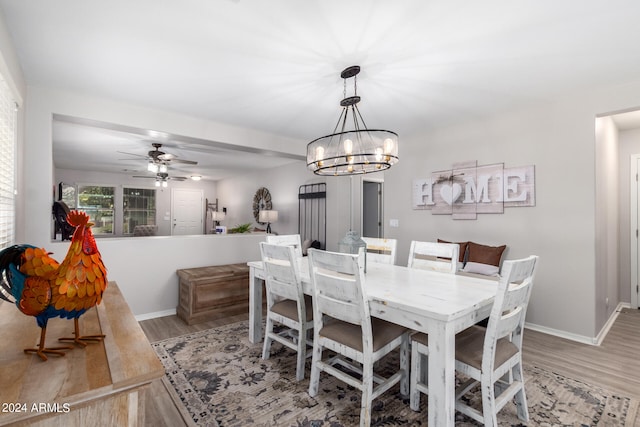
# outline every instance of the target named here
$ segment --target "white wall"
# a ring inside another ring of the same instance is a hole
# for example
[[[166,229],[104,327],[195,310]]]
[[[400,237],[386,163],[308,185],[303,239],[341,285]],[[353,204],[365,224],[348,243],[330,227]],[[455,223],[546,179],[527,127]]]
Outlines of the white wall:
[[[253,215],[253,196],[259,188],[264,187],[268,189],[272,197],[272,209],[278,211],[278,221],[271,226],[273,232],[279,234],[298,234],[298,190],[300,185],[319,181],[306,167],[305,161],[294,161],[294,162],[266,171],[258,171],[239,176],[218,181],[217,188],[220,207],[227,207],[227,215],[222,224],[230,228],[238,224],[251,223],[257,228],[265,229],[266,225],[257,224]]]
[[[596,313],[605,303],[598,298],[609,293],[596,291],[596,286],[607,286],[596,282],[596,237],[595,180],[603,178],[595,173],[595,117],[603,113],[631,108],[637,104],[640,94],[640,83],[625,86],[594,89],[586,93],[569,94],[561,99],[542,103],[538,106],[460,125],[409,136],[401,136],[400,163],[385,173],[385,200],[386,236],[399,239],[398,264],[407,259],[410,240],[471,240],[491,245],[508,244],[506,258],[518,258],[533,254],[541,256],[537,279],[528,312],[527,321],[548,330],[559,331],[574,338],[590,342],[604,325],[602,318],[596,319]],[[428,211],[411,211],[411,185],[414,178],[428,177],[431,172],[450,168],[453,162],[477,160],[479,165],[503,162],[506,167],[534,164],[536,173],[536,207],[506,208],[504,214],[480,215],[476,221],[456,221],[445,215],[433,215]],[[400,227],[391,229],[388,225],[389,219],[399,219]],[[610,306],[615,306],[618,301],[610,301]]]
[[[97,245],[107,269],[107,278],[111,281],[116,281],[133,313],[140,318],[152,317],[158,315],[167,315],[176,309],[178,302],[178,278],[175,270],[202,266],[240,263],[261,258],[258,243],[265,240],[265,234],[223,235],[121,238],[97,239]],[[62,261],[70,244],[70,242],[47,242],[46,247],[58,261]]]

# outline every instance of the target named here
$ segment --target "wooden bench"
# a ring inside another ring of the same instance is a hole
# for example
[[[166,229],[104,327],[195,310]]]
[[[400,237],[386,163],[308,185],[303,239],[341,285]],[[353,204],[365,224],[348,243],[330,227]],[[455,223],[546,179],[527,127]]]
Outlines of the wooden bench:
[[[249,312],[249,268],[246,263],[226,265],[211,266],[176,270],[179,277],[179,302],[177,308],[177,316],[190,325],[201,322]]]

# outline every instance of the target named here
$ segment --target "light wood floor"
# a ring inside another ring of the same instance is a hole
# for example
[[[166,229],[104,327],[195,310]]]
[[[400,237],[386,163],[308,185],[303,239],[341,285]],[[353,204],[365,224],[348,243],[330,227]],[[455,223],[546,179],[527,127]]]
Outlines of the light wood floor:
[[[526,330],[524,336],[524,361],[542,367],[562,375],[607,389],[622,395],[640,397],[640,310],[624,309],[619,314],[613,326],[600,346],[594,346],[583,344],[534,331]],[[171,316],[142,321],[140,324],[148,338],[152,342],[247,319],[249,314],[188,326],[175,316]],[[151,426],[188,426],[173,402],[161,382],[155,382],[148,396],[146,407],[146,425]],[[635,423],[640,427],[640,413]]]

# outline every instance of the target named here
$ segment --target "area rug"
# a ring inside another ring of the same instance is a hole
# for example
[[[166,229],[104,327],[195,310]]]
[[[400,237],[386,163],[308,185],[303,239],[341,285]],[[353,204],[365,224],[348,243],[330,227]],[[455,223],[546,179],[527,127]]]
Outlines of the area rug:
[[[321,374],[320,391],[314,399],[308,395],[310,361],[308,361],[306,379],[295,382],[295,353],[277,343],[273,343],[270,360],[261,359],[262,345],[248,343],[248,323],[245,321],[157,342],[152,344],[165,368],[167,381],[171,384],[176,396],[197,426],[265,426],[328,427],[355,426],[359,424],[360,392],[325,374]],[[525,380],[531,426],[632,426],[638,407],[638,400],[614,394],[538,367],[525,365]],[[397,386],[374,401],[371,422],[371,426],[427,426],[426,396],[422,396],[420,413],[410,410],[408,399],[401,396]],[[515,404],[509,403],[499,414],[499,426],[522,426],[521,421],[517,418]],[[476,421],[456,412],[456,426],[477,426]],[[397,366],[397,356],[391,355],[378,366],[383,370]],[[470,403],[480,405],[480,392]]]

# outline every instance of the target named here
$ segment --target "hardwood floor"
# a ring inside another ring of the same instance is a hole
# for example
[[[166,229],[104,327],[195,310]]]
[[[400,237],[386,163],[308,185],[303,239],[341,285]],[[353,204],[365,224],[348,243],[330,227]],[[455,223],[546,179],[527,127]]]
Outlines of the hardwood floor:
[[[626,396],[640,396],[640,310],[630,309],[623,309],[619,314],[613,326],[600,346],[594,346],[583,344],[534,331],[526,330],[524,334],[524,361],[530,363],[574,379],[583,381]],[[193,426],[187,416],[181,415],[162,382],[155,382],[147,395],[146,414],[146,426]],[[171,316],[142,321],[140,325],[151,342],[165,339],[226,324],[249,319],[245,314],[189,326],[175,316]],[[640,426],[640,413],[635,424]]]

